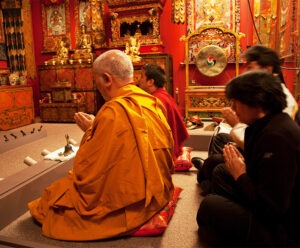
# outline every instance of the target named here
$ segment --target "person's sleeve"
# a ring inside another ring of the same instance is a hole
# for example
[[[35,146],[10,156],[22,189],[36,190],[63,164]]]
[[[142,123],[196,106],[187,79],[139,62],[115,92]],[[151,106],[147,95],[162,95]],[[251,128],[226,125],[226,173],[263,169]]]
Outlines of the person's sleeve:
[[[283,91],[286,96],[287,106],[287,107],[282,111],[290,115],[292,119],[295,119],[295,116],[298,110],[298,105],[294,97],[289,90],[284,84],[281,84],[282,86]]]
[[[247,125],[242,123],[238,123],[231,129],[230,134],[235,143],[243,150],[244,150],[244,142],[245,130],[247,126]]]
[[[253,164],[247,166],[247,175],[246,173],[240,176],[236,182],[242,200],[247,207],[256,214],[271,221],[283,215],[288,208],[296,175],[297,169],[296,155],[287,138],[280,135],[272,134],[274,135],[265,136],[255,150],[255,158],[251,158]]]

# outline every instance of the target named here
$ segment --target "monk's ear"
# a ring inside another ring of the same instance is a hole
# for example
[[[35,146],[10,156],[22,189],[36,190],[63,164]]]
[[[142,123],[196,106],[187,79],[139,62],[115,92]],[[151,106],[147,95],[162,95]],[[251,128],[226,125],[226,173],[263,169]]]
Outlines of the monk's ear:
[[[110,74],[108,73],[104,73],[103,76],[103,78],[105,82],[105,84],[110,85],[112,82],[112,78]]]
[[[154,84],[154,79],[150,79],[146,82],[148,82],[148,86],[153,86]]]

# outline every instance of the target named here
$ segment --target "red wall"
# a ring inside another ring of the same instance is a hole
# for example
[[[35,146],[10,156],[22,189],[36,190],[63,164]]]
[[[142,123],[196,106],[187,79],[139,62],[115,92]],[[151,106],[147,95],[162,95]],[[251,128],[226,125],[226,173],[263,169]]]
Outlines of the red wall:
[[[164,52],[172,55],[173,59],[173,75],[174,93],[177,87],[179,91],[179,99],[180,107],[182,114],[184,114],[185,94],[185,66],[181,64],[184,60],[185,53],[185,49],[184,42],[179,40],[183,35],[186,35],[186,22],[183,24],[174,24],[172,21],[172,0],[167,0],[160,20],[161,30],[161,37],[164,44],[165,45]],[[228,65],[226,69],[220,78],[217,77],[213,79],[216,85],[220,82],[228,82],[235,74],[235,69],[234,65]],[[243,0],[241,8],[241,17],[246,16],[247,6]],[[245,33],[246,29],[247,21],[248,20],[244,19],[241,22],[241,32]],[[246,39],[242,37],[241,41],[243,52],[246,48]],[[209,85],[209,82],[204,82],[203,85]],[[201,77],[199,80],[201,81]]]
[[[185,94],[185,66],[181,64],[184,60],[185,50],[184,42],[179,40],[181,36],[186,35],[186,23],[182,24],[174,24],[172,20],[172,0],[167,0],[165,4],[163,12],[160,19],[160,28],[161,38],[164,45],[163,52],[171,54],[173,58],[173,76],[174,92],[176,92],[176,88],[178,88],[179,96],[179,103],[182,114],[184,114]],[[40,65],[44,63],[44,61],[50,59],[54,54],[43,54],[42,51],[43,42],[42,25],[41,0],[31,0],[32,8],[33,31],[34,35],[35,51],[36,65]],[[240,31],[246,35],[246,37],[241,39],[242,50],[244,51],[247,45],[252,45],[252,35],[253,35],[251,19],[248,9],[248,3],[245,1],[241,1],[241,14],[240,12],[241,20]],[[38,116],[38,107],[39,93],[38,78],[31,81],[34,91],[36,113]],[[220,78],[220,81],[226,82],[234,76],[234,66],[229,65],[224,73],[222,74],[224,78]],[[293,92],[294,73],[290,71],[284,71],[288,88]],[[74,37],[75,32],[75,28],[72,21],[74,19],[73,0],[70,0],[71,37]],[[97,51],[96,54],[98,54],[102,51]],[[240,72],[243,70],[240,67]]]

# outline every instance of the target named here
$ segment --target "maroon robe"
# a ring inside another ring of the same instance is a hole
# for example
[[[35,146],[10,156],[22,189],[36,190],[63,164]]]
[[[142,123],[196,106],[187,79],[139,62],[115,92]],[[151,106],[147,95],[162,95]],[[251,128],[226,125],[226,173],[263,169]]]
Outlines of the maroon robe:
[[[184,144],[184,142],[189,136],[188,132],[184,123],[183,118],[175,101],[168,93],[164,88],[159,88],[154,92],[151,94],[156,97],[162,102],[165,107],[167,114],[167,121],[172,131],[172,133],[174,141],[174,159],[178,158],[182,153],[182,148]]]

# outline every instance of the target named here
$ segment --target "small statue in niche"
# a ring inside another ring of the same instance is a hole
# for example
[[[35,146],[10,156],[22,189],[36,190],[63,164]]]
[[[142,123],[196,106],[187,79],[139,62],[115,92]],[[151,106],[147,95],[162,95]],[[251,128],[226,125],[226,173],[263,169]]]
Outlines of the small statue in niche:
[[[140,62],[141,60],[139,49],[140,49],[140,42],[136,40],[136,38],[132,36],[129,38],[129,42],[126,43],[125,52],[130,58],[132,62]]]
[[[60,42],[59,45],[57,52],[57,57],[61,59],[63,59],[68,58],[69,52],[69,39],[67,37],[63,37]]]
[[[79,42],[79,48],[83,50],[87,49],[87,52],[91,52],[92,50],[91,46],[92,42],[91,37],[88,33],[87,35],[86,31],[87,27],[85,25],[81,25],[81,36]]]
[[[66,60],[68,58],[69,46],[69,41],[67,37],[63,37],[59,43],[59,46],[57,52],[57,59],[60,60]]]
[[[81,25],[81,35],[78,43],[77,48],[72,56],[72,59],[76,60],[80,60],[84,61],[91,62],[93,58],[92,49],[92,39],[90,34],[86,33],[87,29],[86,25]]]
[[[69,48],[70,44],[69,39],[70,38],[64,37],[63,38],[59,40],[57,44],[57,48],[56,55],[52,57],[53,58],[45,62],[45,65],[52,64],[52,65],[59,64],[64,64],[66,63],[68,59]]]

